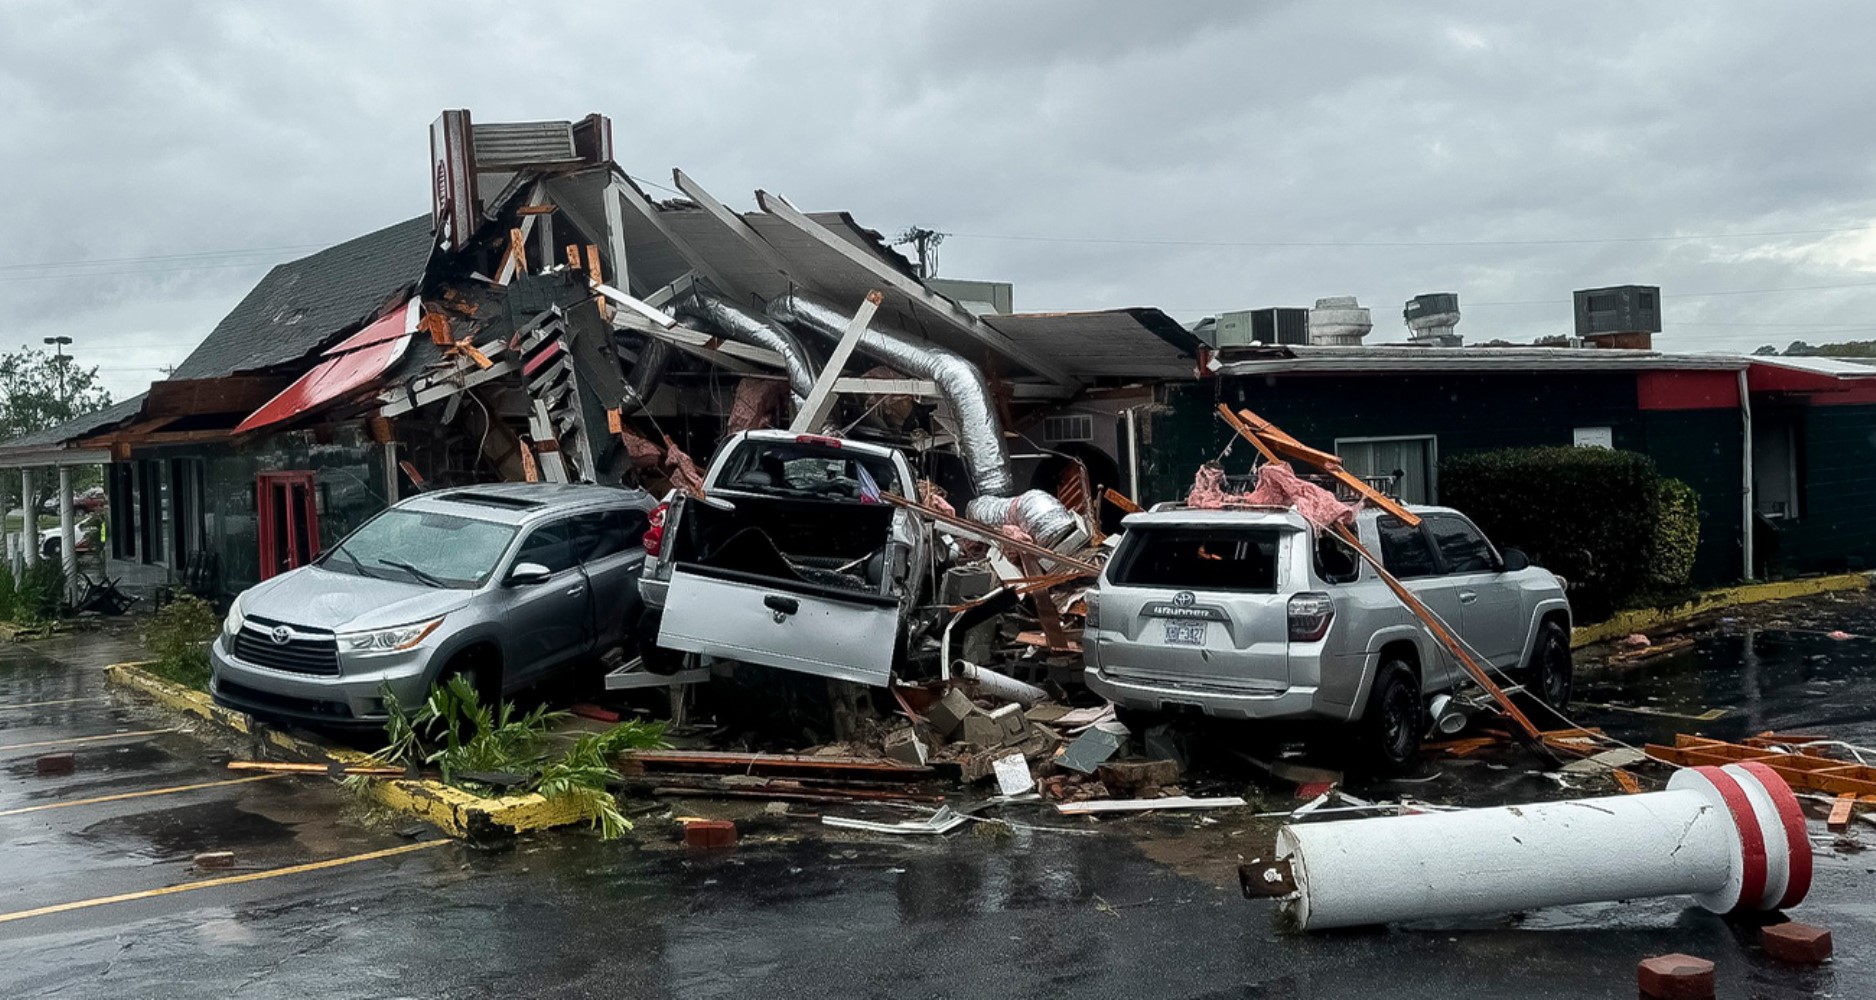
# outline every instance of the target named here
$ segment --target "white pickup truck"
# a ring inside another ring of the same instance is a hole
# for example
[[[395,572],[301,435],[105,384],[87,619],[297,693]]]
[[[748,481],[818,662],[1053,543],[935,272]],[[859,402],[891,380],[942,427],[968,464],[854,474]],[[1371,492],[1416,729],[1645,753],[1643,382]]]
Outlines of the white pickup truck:
[[[673,651],[792,670],[883,687],[904,655],[908,623],[929,575],[932,535],[915,513],[879,500],[882,491],[915,497],[915,479],[904,455],[892,448],[852,440],[759,429],[733,435],[718,450],[705,475],[703,497],[674,496],[654,511],[644,542],[647,558],[639,583],[646,610],[643,646],[647,668],[665,673],[675,668]]]

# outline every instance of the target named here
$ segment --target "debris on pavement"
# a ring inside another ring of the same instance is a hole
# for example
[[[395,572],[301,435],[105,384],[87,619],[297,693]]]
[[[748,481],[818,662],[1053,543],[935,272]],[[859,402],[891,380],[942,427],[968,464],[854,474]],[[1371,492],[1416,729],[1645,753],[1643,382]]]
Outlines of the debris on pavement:
[[[1064,815],[1090,815],[1177,810],[1198,810],[1236,808],[1248,805],[1247,800],[1236,796],[1197,798],[1185,796],[1175,796],[1156,799],[1101,800],[1057,804],[1057,810]]]
[[[1247,895],[1266,896],[1269,884],[1294,885],[1280,896],[1286,917],[1301,931],[1431,918],[1478,916],[1539,907],[1685,894],[1714,912],[1784,910],[1802,901],[1811,886],[1812,852],[1796,799],[1779,775],[1758,763],[1683,768],[1670,779],[1667,790],[1643,794],[1458,810],[1419,816],[1286,824],[1279,830],[1275,856],[1240,875]]]
[[[739,837],[736,823],[726,820],[702,819],[691,818],[683,821],[683,838],[686,846],[695,849],[717,849],[735,846]]]
[[[1833,944],[1831,932],[1824,928],[1794,921],[1765,927],[1761,932],[1760,943],[1767,955],[1784,962],[1805,965],[1820,964],[1832,958]]]
[[[1710,1000],[1715,994],[1714,962],[1708,960],[1678,953],[1645,958],[1638,966],[1638,984],[1640,996],[1648,1000]]]
[[[896,823],[888,823],[825,815],[821,817],[822,824],[828,827],[878,833],[901,835],[933,835],[940,836],[950,833],[968,822],[968,818],[947,806],[942,806],[928,816],[918,820],[907,820]]]

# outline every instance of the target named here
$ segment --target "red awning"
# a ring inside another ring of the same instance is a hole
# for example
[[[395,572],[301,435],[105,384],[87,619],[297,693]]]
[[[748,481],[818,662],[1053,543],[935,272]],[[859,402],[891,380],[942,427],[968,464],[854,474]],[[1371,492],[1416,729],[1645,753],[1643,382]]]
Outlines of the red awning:
[[[379,379],[402,357],[410,338],[408,306],[402,305],[325,353],[328,357],[243,420],[234,430],[241,433],[277,424],[345,397]]]

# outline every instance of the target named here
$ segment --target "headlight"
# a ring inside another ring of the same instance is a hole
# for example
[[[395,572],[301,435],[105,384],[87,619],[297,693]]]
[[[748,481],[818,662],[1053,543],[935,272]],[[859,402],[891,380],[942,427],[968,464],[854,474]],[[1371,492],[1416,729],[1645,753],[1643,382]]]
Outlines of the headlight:
[[[339,634],[338,638],[342,649],[347,652],[362,655],[372,655],[407,650],[417,645],[440,625],[443,619],[439,618],[424,622],[374,631]]]
[[[227,615],[223,623],[223,629],[224,635],[232,638],[239,632],[244,621],[242,609],[241,596],[238,595],[232,602]]]

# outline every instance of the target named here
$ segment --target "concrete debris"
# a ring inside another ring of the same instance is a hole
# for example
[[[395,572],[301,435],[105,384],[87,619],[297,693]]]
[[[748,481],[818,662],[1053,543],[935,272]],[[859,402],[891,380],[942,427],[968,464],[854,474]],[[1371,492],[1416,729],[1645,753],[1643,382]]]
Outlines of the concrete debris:
[[[998,784],[1000,793],[1006,797],[1015,797],[1035,790],[1036,784],[1025,757],[1019,753],[1012,753],[996,759],[993,763],[993,768]]]
[[[1008,746],[1021,742],[1029,732],[1028,721],[1018,705],[1008,704],[989,711],[975,709],[965,717],[958,738],[967,743],[985,747]]]
[[[1108,761],[1099,765],[1095,773],[1101,782],[1118,793],[1144,797],[1155,796],[1161,787],[1177,784],[1181,775],[1181,766],[1174,760],[1149,760],[1145,761]]]
[[[1128,733],[1124,725],[1114,722],[1095,726],[1087,730],[1057,756],[1055,761],[1058,765],[1083,774],[1094,774],[1100,765],[1115,755],[1125,743]]]
[[[915,728],[909,726],[895,731],[887,736],[884,746],[886,756],[900,762],[917,766],[926,766],[930,759],[930,749],[926,742],[920,738]]]
[[[1588,757],[1566,763],[1560,769],[1567,774],[1591,775],[1607,773],[1618,769],[1630,767],[1650,759],[1645,753],[1631,748],[1622,747],[1600,752]]]
[[[1477,916],[1549,906],[1687,894],[1715,913],[1765,911],[1795,906],[1809,891],[1812,857],[1799,804],[1782,778],[1759,764],[1688,768],[1673,775],[1666,791],[1595,799],[1558,801],[1422,815],[1283,825],[1278,834],[1275,863],[1288,865],[1297,887],[1283,907],[1293,927],[1312,930],[1431,918]]]
[[[961,726],[966,718],[976,710],[970,698],[957,688],[951,688],[926,713],[926,721],[939,736],[948,738]]]
[[[199,852],[192,858],[192,863],[195,868],[202,870],[223,870],[232,868],[235,864],[235,854],[230,851]]]

